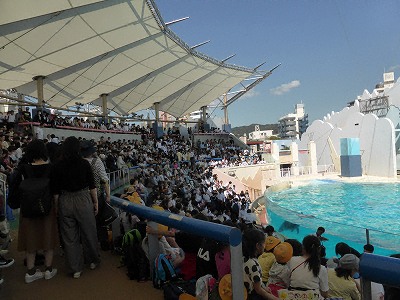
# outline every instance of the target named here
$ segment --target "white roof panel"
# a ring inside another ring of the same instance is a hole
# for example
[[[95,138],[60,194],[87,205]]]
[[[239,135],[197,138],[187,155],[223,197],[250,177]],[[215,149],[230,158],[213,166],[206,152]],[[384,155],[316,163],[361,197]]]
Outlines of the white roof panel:
[[[0,48],[5,47],[1,50],[0,75],[0,89],[16,88],[18,92],[36,97],[36,82],[32,81],[32,77],[40,75],[46,76],[44,83],[44,97],[47,105],[66,108],[76,102],[102,104],[99,95],[104,93],[108,94],[108,108],[122,114],[132,113],[150,107],[156,102],[160,102],[160,109],[178,117],[208,104],[253,73],[252,69],[229,65],[211,58],[191,49],[166,27],[153,1],[114,0],[104,1],[77,0],[73,1],[61,0],[42,1],[29,12],[29,6],[11,5],[12,0],[3,0],[0,12]],[[12,17],[14,11],[18,8],[22,10],[20,15]],[[27,5],[32,2],[26,0],[20,0]]]

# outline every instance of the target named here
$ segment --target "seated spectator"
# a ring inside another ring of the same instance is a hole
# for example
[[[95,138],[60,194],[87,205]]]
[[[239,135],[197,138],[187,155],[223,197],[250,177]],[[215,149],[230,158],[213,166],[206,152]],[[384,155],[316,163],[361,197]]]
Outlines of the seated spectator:
[[[343,242],[341,242],[336,244],[335,249],[336,255],[338,255],[341,257],[345,255],[346,254],[353,254],[360,258],[361,254],[356,250],[345,243]]]
[[[278,292],[280,289],[284,289],[289,287],[290,272],[287,263],[291,258],[293,254],[293,249],[291,244],[284,242],[277,245],[274,249],[273,253],[276,260],[271,267],[269,273],[268,284],[266,285],[270,288],[271,292],[274,296],[278,297]]]
[[[307,290],[314,290],[319,291],[322,297],[327,298],[329,289],[327,272],[326,268],[321,266],[320,254],[321,248],[321,243],[318,237],[311,235],[309,235],[304,238],[302,243],[303,247],[303,252],[302,256],[296,256],[292,257],[288,264],[291,273],[290,280],[290,288],[294,290],[298,290],[302,291]]]
[[[339,265],[334,269],[328,269],[329,295],[329,297],[343,298],[343,300],[361,300],[360,289],[359,285],[353,279],[353,275],[358,272],[359,266],[359,259],[353,254],[346,254],[335,261]]]
[[[276,261],[274,256],[273,251],[276,246],[280,244],[280,240],[272,236],[267,236],[263,253],[258,257],[258,261],[261,267],[262,273],[262,283],[267,284],[269,276],[269,272],[271,267],[274,263]]]
[[[262,299],[277,300],[278,298],[271,294],[269,290],[265,286],[262,281],[262,273],[260,265],[257,259],[264,251],[265,243],[265,236],[263,232],[259,230],[255,229],[247,229],[243,234],[242,242],[244,264],[243,262],[244,284],[246,288],[248,295],[248,299]]]
[[[301,256],[302,254],[302,243],[295,239],[287,239],[284,241],[292,245],[293,251],[293,256]]]

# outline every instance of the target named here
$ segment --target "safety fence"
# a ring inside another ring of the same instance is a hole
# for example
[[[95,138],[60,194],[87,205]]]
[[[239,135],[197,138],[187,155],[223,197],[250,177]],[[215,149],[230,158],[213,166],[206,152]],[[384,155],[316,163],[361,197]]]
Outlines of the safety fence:
[[[0,219],[0,242],[1,240],[0,247],[0,251],[5,250],[8,248],[9,244],[11,240],[9,234],[4,233],[9,231],[8,225],[5,218],[6,218],[7,208],[6,204],[7,190],[6,179],[6,175],[2,173],[0,173],[0,215],[2,219]],[[0,267],[0,280],[2,277],[2,270]]]
[[[280,170],[280,177],[284,178],[296,176],[308,175],[312,175],[312,167],[310,166],[302,166],[298,167],[282,168]],[[332,173],[336,172],[336,171],[333,164],[329,164],[331,165],[318,165],[317,168],[317,173]],[[295,173],[295,168],[297,168],[297,170]],[[298,175],[294,174],[298,173]]]
[[[329,229],[329,233],[324,234],[329,240],[324,242],[327,252],[327,256],[332,256],[336,253],[331,253],[338,242],[344,242],[355,247],[362,249],[363,245],[367,243],[374,244],[376,252],[378,251],[379,254],[388,255],[396,251],[400,251],[400,236],[395,233],[353,225],[349,225],[341,222],[336,222],[329,219],[329,213],[327,213],[327,218],[322,218],[304,214],[298,211],[292,210],[281,206],[277,203],[270,200],[268,196],[271,191],[267,190],[262,198],[258,199],[258,205],[265,205],[267,209],[267,216],[268,222],[290,238],[295,238],[300,240],[306,235],[315,233],[316,228],[322,226]]]
[[[6,210],[7,210],[6,206],[7,192],[7,177],[5,174],[1,173],[0,174],[0,216],[6,214]]]
[[[113,190],[126,185],[129,184],[130,179],[134,177],[141,169],[145,169],[147,168],[151,169],[160,164],[148,164],[144,166],[133,166],[129,167],[127,166],[118,170],[111,172],[107,173],[110,181],[110,189]],[[223,159],[221,158],[209,157],[205,157],[200,160],[196,160],[195,163],[208,163],[211,161],[220,161]],[[191,164],[191,161],[186,160],[177,161],[180,165],[185,164]],[[163,166],[167,163],[163,163],[161,165]]]

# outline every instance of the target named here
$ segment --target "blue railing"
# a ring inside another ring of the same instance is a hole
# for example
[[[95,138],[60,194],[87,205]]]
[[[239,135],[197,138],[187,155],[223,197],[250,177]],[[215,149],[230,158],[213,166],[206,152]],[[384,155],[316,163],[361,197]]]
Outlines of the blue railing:
[[[241,231],[237,228],[200,220],[160,211],[144,206],[138,205],[114,196],[111,196],[111,204],[125,211],[139,216],[151,221],[165,225],[202,237],[210,238],[230,245],[233,300],[240,300],[244,299],[243,280],[242,240]],[[158,240],[157,236],[149,236],[149,255],[150,261],[154,261],[157,254]],[[148,226],[155,227],[149,221]]]
[[[371,286],[371,282],[374,282],[386,285],[397,287],[400,289],[400,259],[396,258],[382,256],[371,254],[365,253],[361,256],[359,268],[361,280],[362,299],[367,300],[372,300]]]
[[[359,269],[361,277],[366,280],[383,284],[392,286],[396,286],[400,287],[400,259],[396,258],[365,253],[361,256]]]

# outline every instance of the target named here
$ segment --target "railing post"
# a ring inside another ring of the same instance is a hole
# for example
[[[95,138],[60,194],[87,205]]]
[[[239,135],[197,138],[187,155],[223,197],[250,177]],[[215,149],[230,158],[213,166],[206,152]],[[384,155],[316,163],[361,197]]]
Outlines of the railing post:
[[[149,253],[150,271],[151,279],[153,276],[153,272],[154,262],[159,252],[159,240],[157,235],[148,234],[148,239]],[[146,224],[152,228],[152,229],[157,230],[157,223],[153,222],[154,221],[150,221]]]
[[[243,272],[243,262],[242,247],[242,243],[238,244],[240,245],[234,246],[230,246],[231,262],[231,268],[232,280],[231,284],[232,286],[232,290],[233,300],[240,300],[244,299],[244,295]]]
[[[370,240],[369,229],[366,229],[366,240],[367,244],[370,244]]]
[[[364,279],[361,276],[361,298],[364,300],[372,300],[371,283],[371,281]]]

